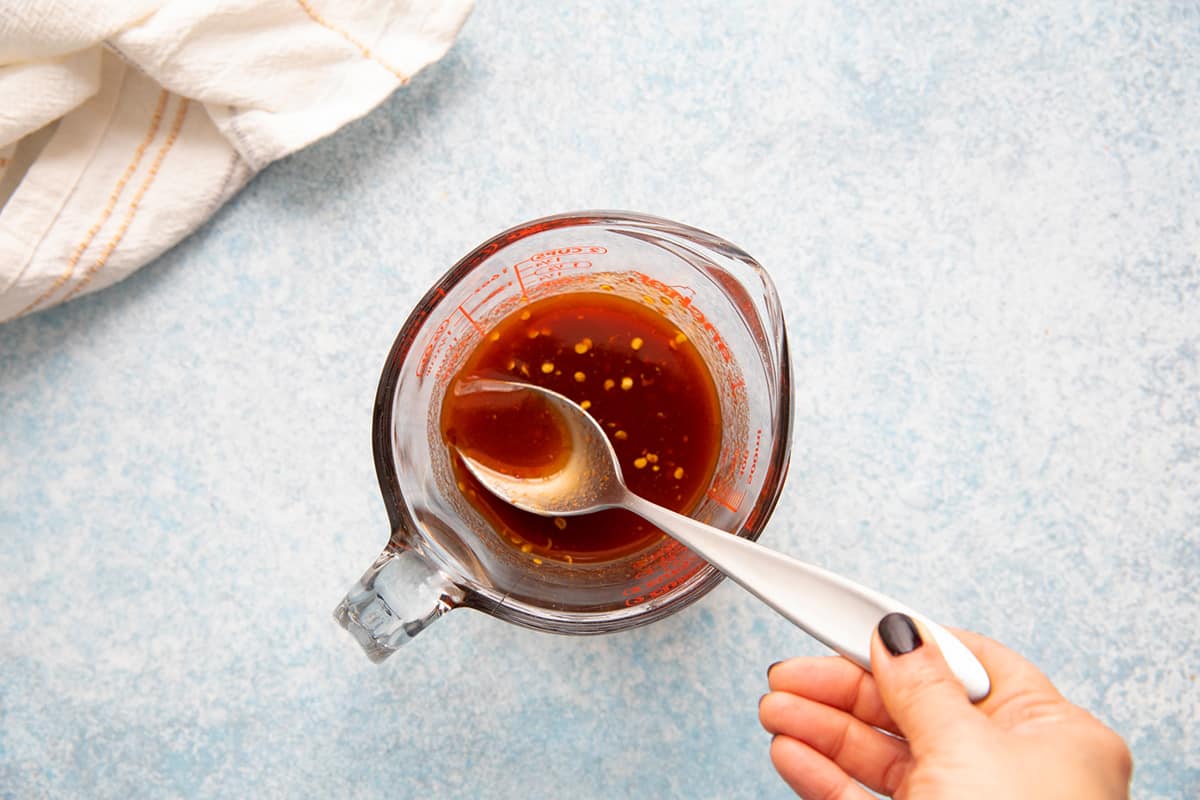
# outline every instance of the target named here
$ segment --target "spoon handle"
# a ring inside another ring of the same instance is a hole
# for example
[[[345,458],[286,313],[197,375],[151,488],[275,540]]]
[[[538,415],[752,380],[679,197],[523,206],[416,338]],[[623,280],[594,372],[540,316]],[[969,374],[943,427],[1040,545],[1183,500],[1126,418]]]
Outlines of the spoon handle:
[[[807,633],[865,669],[870,670],[870,643],[875,628],[882,617],[891,612],[901,612],[921,622],[936,641],[954,674],[959,678],[973,703],[982,700],[990,691],[990,678],[976,657],[948,630],[896,600],[833,573],[671,511],[631,494],[623,506],[661,528]]]

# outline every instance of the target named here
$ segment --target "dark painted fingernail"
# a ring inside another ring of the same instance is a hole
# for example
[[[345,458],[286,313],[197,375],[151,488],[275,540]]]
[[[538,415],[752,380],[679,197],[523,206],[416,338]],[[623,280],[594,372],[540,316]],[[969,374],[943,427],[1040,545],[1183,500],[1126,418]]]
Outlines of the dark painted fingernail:
[[[780,664],[784,662],[780,661],[776,661],[769,666],[767,670],[767,675],[769,680],[770,673],[773,669]]]
[[[878,626],[881,639],[888,651],[894,656],[906,654],[922,646],[923,641],[912,619],[907,615],[900,613],[890,613],[881,619]]]

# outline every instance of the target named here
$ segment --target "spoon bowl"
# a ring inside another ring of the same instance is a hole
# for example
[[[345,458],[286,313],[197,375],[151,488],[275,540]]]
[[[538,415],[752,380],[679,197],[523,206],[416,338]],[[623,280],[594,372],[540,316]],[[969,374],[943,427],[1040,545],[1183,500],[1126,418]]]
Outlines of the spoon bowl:
[[[529,384],[479,378],[456,387],[459,395],[483,392],[531,392],[539,396],[564,421],[569,440],[567,458],[555,472],[533,478],[517,477],[492,468],[460,451],[460,455],[467,467],[492,494],[515,507],[540,515],[565,516],[582,515],[606,508],[621,506],[628,494],[616,453],[599,423],[576,404],[561,394]]]

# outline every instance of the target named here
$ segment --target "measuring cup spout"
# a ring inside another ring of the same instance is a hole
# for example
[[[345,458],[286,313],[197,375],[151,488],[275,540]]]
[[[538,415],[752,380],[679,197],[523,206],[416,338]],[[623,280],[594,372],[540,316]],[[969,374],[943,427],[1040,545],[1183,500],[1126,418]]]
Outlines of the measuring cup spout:
[[[377,663],[385,659],[447,611],[458,605],[462,598],[462,591],[418,552],[410,549],[384,551],[342,600],[335,612],[335,619],[354,636],[372,661]]]

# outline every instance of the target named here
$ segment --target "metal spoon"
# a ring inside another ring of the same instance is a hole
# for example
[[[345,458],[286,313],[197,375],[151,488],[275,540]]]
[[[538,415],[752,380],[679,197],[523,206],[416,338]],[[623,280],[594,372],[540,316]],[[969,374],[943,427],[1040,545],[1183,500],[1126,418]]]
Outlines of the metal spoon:
[[[466,466],[489,491],[517,508],[545,516],[576,516],[615,506],[630,510],[672,536],[803,630],[863,668],[870,670],[870,640],[878,621],[889,612],[902,612],[921,622],[933,637],[972,701],[982,700],[990,691],[990,678],[975,656],[949,631],[899,602],[838,575],[669,510],[635,495],[625,486],[617,457],[601,425],[571,400],[555,392],[530,384],[479,379],[457,387],[457,393],[494,392],[533,392],[542,397],[562,418],[571,438],[566,463],[553,474],[536,478],[517,478],[491,468],[459,451]]]

